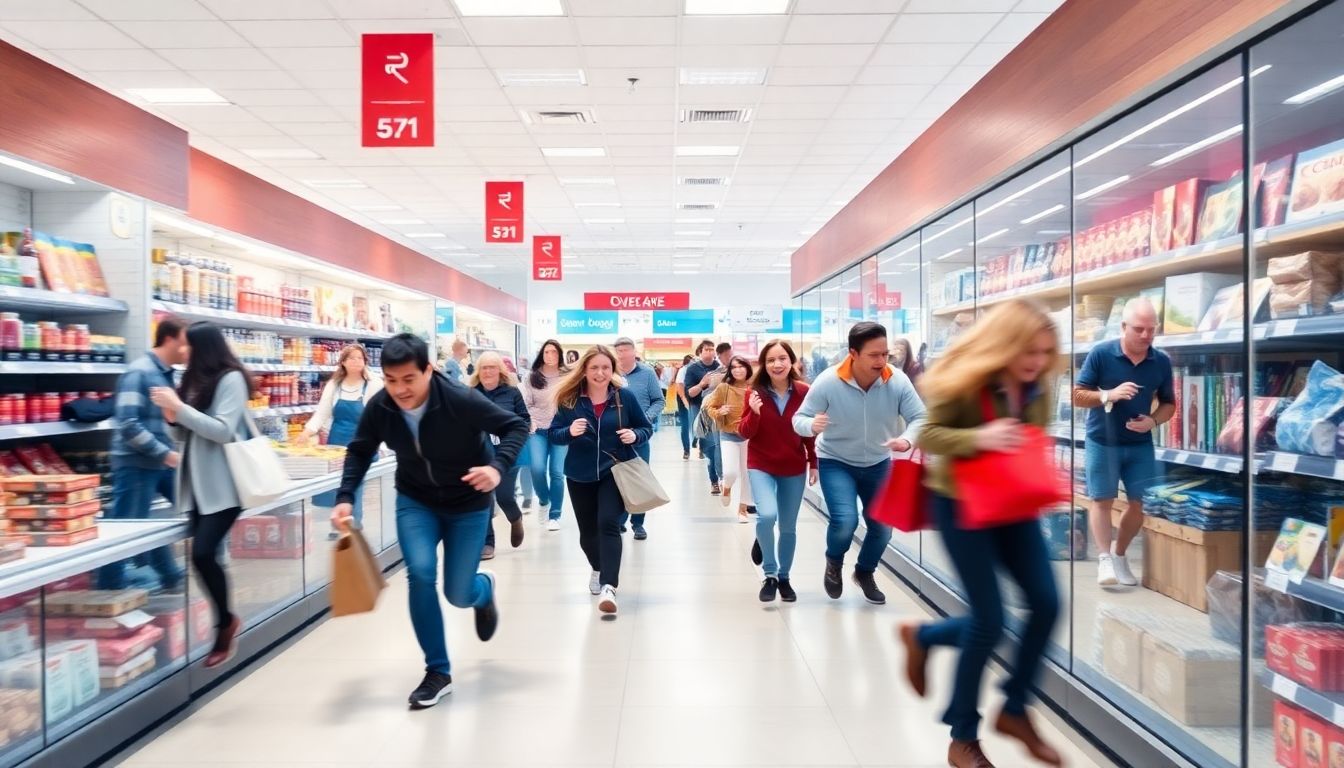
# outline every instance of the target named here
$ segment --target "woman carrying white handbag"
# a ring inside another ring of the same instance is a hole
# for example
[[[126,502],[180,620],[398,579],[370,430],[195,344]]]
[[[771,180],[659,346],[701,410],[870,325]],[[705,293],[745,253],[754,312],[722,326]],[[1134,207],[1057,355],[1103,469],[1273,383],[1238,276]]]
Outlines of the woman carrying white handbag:
[[[224,448],[246,434],[247,405],[252,387],[251,376],[234,355],[218,327],[199,321],[188,328],[189,361],[178,391],[164,387],[151,389],[151,401],[162,409],[166,421],[175,426],[175,437],[185,443],[178,476],[177,493],[179,508],[187,513],[192,537],[191,558],[215,610],[217,631],[215,643],[204,664],[209,669],[229,661],[235,652],[242,621],[230,611],[228,579],[219,559],[219,548],[243,509]]]

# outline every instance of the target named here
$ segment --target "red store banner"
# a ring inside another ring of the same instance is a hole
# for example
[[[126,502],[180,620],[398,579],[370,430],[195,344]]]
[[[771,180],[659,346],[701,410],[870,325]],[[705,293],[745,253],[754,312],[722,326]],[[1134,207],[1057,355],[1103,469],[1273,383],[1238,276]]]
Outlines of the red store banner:
[[[643,339],[644,350],[646,355],[657,352],[668,353],[689,353],[693,345],[693,337],[647,337]]]
[[[430,33],[408,34],[362,34],[362,61],[361,130],[363,147],[430,147],[434,145],[434,72],[433,55],[434,35]]]
[[[524,183],[520,181],[488,181],[485,185],[485,242],[490,243],[523,243],[524,193]]]
[[[554,235],[550,236],[534,236],[532,252],[533,258],[533,279],[539,281],[561,281],[563,276],[563,268],[561,236]]]
[[[584,309],[589,310],[625,310],[630,311],[645,310],[690,310],[690,292],[618,292],[614,293],[602,292],[589,292],[584,294]]]

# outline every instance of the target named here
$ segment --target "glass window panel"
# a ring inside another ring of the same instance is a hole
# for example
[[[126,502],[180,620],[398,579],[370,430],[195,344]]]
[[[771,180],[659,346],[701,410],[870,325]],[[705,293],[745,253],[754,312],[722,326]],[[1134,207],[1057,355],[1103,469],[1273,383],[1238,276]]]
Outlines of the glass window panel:
[[[39,589],[0,598],[0,709],[7,721],[4,731],[0,735],[0,764],[13,766],[43,747],[43,700],[39,637],[29,619],[29,604],[40,600],[41,594]]]
[[[885,326],[891,338],[892,364],[908,373],[917,386],[922,370],[919,366],[919,355],[924,343],[920,313],[923,302],[920,282],[919,240],[916,234],[886,248],[876,256],[871,287],[867,292],[871,318]],[[893,531],[892,542],[902,554],[916,563],[919,559],[919,532]]]

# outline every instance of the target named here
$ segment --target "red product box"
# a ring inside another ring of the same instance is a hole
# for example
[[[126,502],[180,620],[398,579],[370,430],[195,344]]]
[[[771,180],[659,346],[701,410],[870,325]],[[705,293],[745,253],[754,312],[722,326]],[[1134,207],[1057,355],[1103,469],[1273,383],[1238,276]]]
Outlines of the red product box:
[[[97,514],[101,508],[100,500],[95,499],[74,504],[59,505],[13,506],[6,509],[6,516],[13,520],[48,520],[53,519],[68,520]]]
[[[1153,204],[1151,209],[1150,248],[1150,253],[1162,253],[1172,249],[1172,238],[1175,220],[1175,208],[1176,188],[1172,186],[1154,192]]]
[[[1283,768],[1299,768],[1299,719],[1300,709],[1281,699],[1275,699],[1273,713],[1273,732],[1275,743],[1275,756],[1277,765]]]
[[[48,616],[45,620],[45,627],[48,635],[65,638],[80,639],[119,639],[133,636],[154,623],[154,616],[142,610],[134,610],[115,617],[104,618],[67,616]]]
[[[1282,625],[1266,625],[1265,659],[1267,668],[1277,673],[1287,676],[1292,675],[1292,649],[1286,626]]]
[[[165,664],[183,658],[187,652],[187,634],[184,614],[180,614],[174,618],[163,616],[156,618],[155,625],[163,630],[163,635],[157,646],[157,650],[160,657],[161,663]]]
[[[1204,194],[1209,185],[1208,181],[1197,179],[1190,179],[1175,185],[1175,202],[1171,248],[1179,248],[1192,245],[1195,241],[1196,225]]]
[[[1116,263],[1120,260],[1121,248],[1123,239],[1122,232],[1122,223],[1118,220],[1112,220],[1105,225],[1105,233],[1103,237],[1104,246],[1099,265],[1109,266]]]
[[[1292,677],[1300,682],[1320,691],[1344,691],[1344,627],[1333,625],[1309,624],[1290,627],[1290,637],[1296,642],[1292,647]]]
[[[266,540],[266,530],[269,525],[275,522],[275,518],[263,515],[247,518],[238,521],[230,535],[230,551],[233,555],[241,557],[254,557],[263,550]]]
[[[189,627],[189,638],[196,645],[213,642],[215,621],[209,603],[203,599],[198,598],[191,601],[188,607],[188,614],[190,618]]]
[[[1327,744],[1329,732],[1333,730],[1333,726],[1318,718],[1309,712],[1303,710],[1298,712],[1298,741],[1299,747],[1297,768],[1329,768],[1327,762]]]
[[[97,641],[99,661],[101,666],[118,666],[127,662],[157,645],[166,633],[161,627],[149,624],[130,636],[116,639],[101,639]]]
[[[1333,768],[1338,768],[1344,765],[1344,730],[1331,724],[1327,732],[1327,740],[1326,744],[1327,758],[1327,764]]]

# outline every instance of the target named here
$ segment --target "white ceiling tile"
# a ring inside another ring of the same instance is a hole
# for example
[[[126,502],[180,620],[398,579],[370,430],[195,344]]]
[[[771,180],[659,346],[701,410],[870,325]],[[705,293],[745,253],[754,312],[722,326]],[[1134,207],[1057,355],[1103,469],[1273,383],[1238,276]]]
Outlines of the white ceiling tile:
[[[762,104],[757,113],[757,129],[761,129],[761,124],[772,121],[797,120],[814,120],[823,121],[834,113],[837,105],[831,104],[784,104]]]
[[[443,126],[459,137],[496,134],[501,135],[510,135],[517,138],[511,140],[526,144],[531,143],[535,140],[526,138],[528,133],[525,126],[518,121],[508,122],[494,122],[472,121],[448,119],[441,122]],[[464,113],[460,116],[464,118],[470,116]]]
[[[941,81],[950,72],[951,66],[936,66],[866,67],[855,82],[865,85],[933,85]]]
[[[587,66],[601,68],[626,67],[674,67],[677,61],[677,50],[675,46],[637,46],[633,47],[615,46],[580,48]]]
[[[359,39],[349,32],[340,22],[332,20],[271,20],[267,21],[235,21],[231,25],[254,45],[265,50],[275,47],[325,48],[358,45]]]
[[[672,88],[678,85],[678,71],[672,67],[642,67],[640,68],[621,68],[603,69],[593,68],[585,69],[585,75],[590,86],[597,88],[618,88],[629,87],[628,78],[633,77],[639,78],[638,88]]]
[[[869,66],[929,66],[942,65],[951,66],[959,63],[975,46],[970,43],[908,43],[878,46]]]
[[[193,0],[166,2],[159,0],[80,0],[81,5],[106,20],[214,20],[214,16],[204,7]]]
[[[576,46],[556,47],[531,47],[502,46],[498,47],[481,47],[479,51],[488,67],[498,70],[545,70],[578,68],[584,66],[580,48]]]
[[[890,102],[916,104],[922,100],[933,90],[931,86],[925,85],[884,85],[882,86],[856,86],[849,89],[845,96],[845,102],[850,103],[875,103]]]
[[[579,42],[585,46],[602,45],[675,45],[677,41],[677,27],[675,17],[624,17],[614,16],[579,18],[574,21],[578,31]]]
[[[321,106],[257,106],[248,110],[257,117],[268,122],[276,123],[323,122],[341,122],[342,118],[333,108]]]
[[[464,107],[473,106],[506,106],[510,104],[508,96],[500,88],[488,89],[460,89],[452,87],[449,79],[448,84],[435,86],[438,105],[455,105]]]
[[[285,0],[278,2],[274,0],[197,0],[220,18],[226,20],[306,19],[318,19],[329,18],[331,11],[323,0]]]
[[[1052,13],[1064,4],[1065,0],[1021,0],[1015,10],[1018,12],[1033,12]]]
[[[867,103],[845,102],[838,106],[833,113],[837,119],[852,119],[875,120],[890,123],[905,116],[920,108],[912,105],[887,102]]]
[[[794,15],[815,14],[868,14],[895,13],[902,10],[902,0],[796,0],[793,10]]]
[[[476,49],[467,47],[436,47],[435,52],[435,68],[445,69],[485,68],[487,64]]]
[[[994,66],[1005,57],[1016,47],[1016,43],[996,43],[982,42],[973,49],[960,63],[964,66],[974,66],[979,65]]]
[[[437,70],[436,75],[436,86],[450,85],[455,88],[468,89],[497,89],[499,85],[498,79],[493,73],[486,69],[457,69],[453,70]]]
[[[791,44],[824,44],[839,40],[849,43],[875,43],[880,42],[895,17],[891,15],[805,15],[795,17],[789,26],[785,42]]]
[[[88,50],[61,50],[56,52],[61,59],[82,69],[93,72],[170,70],[176,67],[152,51],[144,49],[92,49]]]
[[[635,2],[628,0],[567,0],[566,4],[571,15],[578,17],[601,16],[676,16],[681,12],[682,0],[639,0]]]
[[[830,45],[786,45],[780,48],[775,65],[783,67],[839,66],[856,66],[865,64],[874,51],[874,45],[864,45],[828,44]]]
[[[338,16],[350,19],[389,18],[418,19],[437,16],[452,16],[451,4],[446,0],[327,0]]]
[[[911,0],[905,9],[905,13],[1001,13],[1011,11],[1019,0]]]
[[[116,27],[151,49],[168,48],[188,42],[193,48],[231,48],[244,47],[249,44],[227,24],[219,21],[125,21],[115,23]]]
[[[216,124],[198,131],[193,131],[192,135],[206,135],[227,140],[230,145],[240,147],[255,146],[262,137],[285,138],[285,134],[278,129],[259,121],[253,122],[243,122],[232,124]]]
[[[773,133],[820,132],[826,125],[828,121],[824,118],[802,118],[789,116],[788,111],[794,105],[771,105],[771,114],[762,114],[767,111],[763,108],[754,122],[752,129],[752,135]]]
[[[201,83],[190,74],[177,70],[153,70],[149,71],[124,71],[99,73],[98,80],[102,85],[115,89],[138,88],[161,88],[200,87]]]
[[[766,86],[706,86],[681,86],[676,95],[676,100],[683,108],[716,105],[734,104],[744,108],[752,105],[759,101],[770,88]]]
[[[38,2],[31,0],[0,0],[0,18],[6,26],[12,21],[48,20],[53,21],[95,20],[95,16],[72,0],[42,0]]]
[[[681,45],[777,45],[783,40],[786,28],[790,26],[789,16],[688,16],[681,19]]]
[[[683,67],[732,69],[737,68],[768,68],[774,64],[778,47],[771,45],[741,46],[721,45],[690,45],[682,44],[678,49],[678,64]],[[839,65],[845,62],[831,62]]]
[[[803,103],[835,105],[845,96],[847,88],[843,86],[784,86],[772,85],[766,89],[763,103],[772,104],[781,103],[794,104]]]
[[[359,36],[365,34],[395,34],[416,32],[433,34],[435,38],[436,54],[441,50],[452,48],[462,48],[469,51],[471,43],[466,33],[456,18],[434,18],[426,17],[411,21],[393,18],[353,19],[342,20],[342,25],[358,40]]]
[[[1045,13],[1013,13],[1007,15],[983,40],[988,43],[1002,43],[1015,44],[1019,43],[1035,30],[1051,14]]]
[[[178,67],[190,71],[250,71],[273,70],[277,65],[253,47],[224,49],[190,48],[173,48],[156,50],[159,54]],[[190,43],[184,40],[177,44]]]
[[[157,111],[181,122],[193,125],[211,125],[247,123],[264,126],[264,122],[244,108],[236,106],[215,106],[193,105],[191,106],[157,106]]]
[[[887,43],[978,43],[1002,18],[1002,14],[947,14],[904,14],[898,18],[887,38]]]
[[[46,49],[120,49],[141,47],[137,41],[111,25],[100,21],[61,21],[41,20],[33,21],[17,20],[11,21],[6,18],[0,26],[36,46]]]
[[[772,86],[813,85],[833,85],[840,86],[852,84],[860,71],[859,66],[839,67],[821,67],[779,67],[772,69],[769,75],[769,81]]]
[[[264,51],[267,56],[282,67],[293,72],[320,71],[341,71],[353,80],[358,80],[360,69],[360,48],[354,45],[331,47],[266,47]]]
[[[474,17],[463,20],[463,26],[475,46],[504,46],[525,44],[532,46],[563,46],[576,45],[578,41],[574,32],[573,22],[567,18],[516,18]]]
[[[295,90],[272,90],[230,89],[219,93],[230,101],[243,107],[264,106],[300,106],[311,105],[316,106],[325,104],[314,91],[305,89]]]
[[[971,86],[983,78],[990,68],[985,66],[961,66],[952,69],[948,76],[943,82],[942,86]],[[946,91],[945,87],[940,86],[939,92]]]

